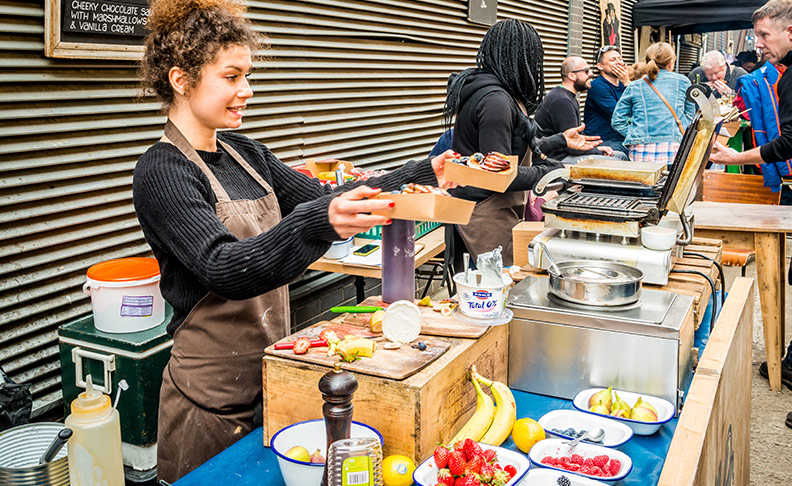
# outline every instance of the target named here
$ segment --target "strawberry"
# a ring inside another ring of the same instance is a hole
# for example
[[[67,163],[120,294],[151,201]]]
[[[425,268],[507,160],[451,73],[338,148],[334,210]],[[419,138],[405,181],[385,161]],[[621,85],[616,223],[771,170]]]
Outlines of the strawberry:
[[[497,460],[497,453],[495,450],[491,449],[487,449],[485,450],[484,451],[484,456],[487,462],[491,463]]]
[[[453,450],[456,451],[463,451],[464,447],[464,441],[462,441],[460,440],[453,444]]]
[[[490,464],[486,463],[481,466],[480,472],[480,476],[484,483],[490,483],[492,479],[495,474],[495,468]]]
[[[607,466],[607,470],[610,474],[610,476],[617,476],[621,469],[621,463],[619,460],[615,459],[611,459],[608,465]]]
[[[477,442],[469,438],[464,440],[463,450],[467,461],[471,461],[475,456],[479,455],[483,455],[483,451],[480,446]]]
[[[448,467],[451,473],[455,476],[460,476],[464,475],[467,464],[463,452],[459,451],[452,451],[449,457],[448,463]]]
[[[586,458],[583,463],[583,466],[586,466],[590,468],[596,465],[593,460],[592,458]]]
[[[502,470],[496,469],[495,473],[490,484],[493,486],[505,486],[510,480],[509,474]]]
[[[514,465],[507,465],[504,467],[504,471],[508,473],[511,479],[512,478],[518,473]]]
[[[479,474],[481,471],[481,467],[486,464],[485,460],[483,455],[475,455],[467,464],[466,471],[475,474]]]
[[[593,458],[594,463],[597,467],[601,468],[607,464],[610,458],[606,455],[600,455]]]
[[[582,465],[584,462],[584,458],[578,454],[572,454],[571,458],[571,462],[578,465]]]
[[[309,350],[311,346],[311,342],[309,338],[305,337],[299,337],[294,343],[293,352],[296,354],[305,354]]]
[[[437,481],[438,479],[437,485],[442,486],[454,486],[455,480],[449,469],[443,468],[438,471]]]
[[[448,465],[448,461],[451,453],[448,448],[440,444],[434,451],[433,455],[436,466],[440,469],[444,468]]]
[[[460,478],[459,477],[455,483],[455,486],[480,486],[481,484],[480,480],[479,480],[477,475],[473,474],[466,474],[464,477]]]

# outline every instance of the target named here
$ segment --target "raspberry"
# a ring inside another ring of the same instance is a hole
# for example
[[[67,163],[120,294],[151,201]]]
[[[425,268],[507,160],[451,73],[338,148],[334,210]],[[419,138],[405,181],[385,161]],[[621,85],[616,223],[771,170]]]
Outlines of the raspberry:
[[[585,465],[581,467],[578,472],[582,474],[590,475],[591,473],[591,467]]]
[[[570,464],[571,462],[570,458],[565,456],[562,457],[558,459],[558,463],[560,463],[566,465]]]
[[[594,464],[599,468],[601,468],[607,464],[610,458],[606,455],[600,455],[593,458],[593,460]]]
[[[590,468],[594,466],[595,466],[594,460],[590,458],[586,458],[584,461],[583,465],[588,467]]]
[[[567,468],[568,471],[573,472],[577,472],[580,470],[581,466],[575,463],[571,463]]]
[[[603,470],[600,468],[596,466],[595,466],[591,468],[590,475],[599,477],[603,477],[604,475]]]
[[[541,464],[551,465],[555,465],[555,459],[549,456],[544,456],[540,461]]]
[[[584,458],[578,454],[573,454],[571,457],[571,462],[578,465],[582,465],[584,462]]]
[[[611,459],[606,469],[610,472],[610,476],[617,476],[621,469],[621,463],[619,460],[615,459]]]

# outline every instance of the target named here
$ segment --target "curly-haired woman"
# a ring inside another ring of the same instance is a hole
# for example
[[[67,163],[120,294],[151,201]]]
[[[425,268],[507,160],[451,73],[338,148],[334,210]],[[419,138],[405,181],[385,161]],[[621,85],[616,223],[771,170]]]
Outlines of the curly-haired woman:
[[[253,53],[261,48],[262,40],[247,23],[238,2],[232,0],[156,0],[152,5],[141,75],[145,91],[162,99],[168,118],[163,137],[141,156],[134,172],[134,204],[143,231],[161,267],[161,292],[175,311],[167,330],[175,340],[159,398],[158,471],[160,479],[175,481],[252,430],[259,416],[262,391],[261,360],[265,347],[289,334],[289,307],[287,285],[300,275],[336,241],[390,221],[368,213],[390,207],[391,201],[367,199],[385,190],[397,189],[404,181],[443,186],[443,164],[450,151],[431,160],[407,163],[403,168],[360,185],[348,184],[334,192],[279,161],[265,145],[241,135],[217,130],[238,128],[253,92],[248,82]]]

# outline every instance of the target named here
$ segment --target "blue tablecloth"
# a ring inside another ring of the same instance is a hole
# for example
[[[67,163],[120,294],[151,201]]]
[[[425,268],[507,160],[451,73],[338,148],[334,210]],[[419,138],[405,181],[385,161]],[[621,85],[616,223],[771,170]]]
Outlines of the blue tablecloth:
[[[263,430],[258,428],[175,483],[175,486],[235,485],[246,486],[285,486],[281,476],[275,455],[271,450],[263,445]],[[614,484],[621,486],[638,486],[653,485],[657,483],[677,424],[677,418],[662,426],[658,432],[650,436],[635,436],[626,444],[618,448],[633,459],[634,468],[628,477]],[[514,390],[514,394],[517,406],[517,417],[530,417],[538,419],[547,412],[558,409],[573,409],[571,401]],[[696,345],[702,352],[709,335],[710,319],[713,305],[710,303],[695,337]],[[517,450],[510,438],[502,446],[513,450]]]

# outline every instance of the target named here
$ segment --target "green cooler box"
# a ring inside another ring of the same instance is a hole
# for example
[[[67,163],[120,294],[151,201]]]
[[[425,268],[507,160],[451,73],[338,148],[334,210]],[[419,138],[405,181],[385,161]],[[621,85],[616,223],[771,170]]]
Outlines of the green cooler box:
[[[114,404],[119,381],[125,380],[129,387],[127,391],[122,391],[117,409],[120,417],[124,463],[136,470],[147,471],[156,466],[157,421],[160,389],[163,371],[169,359],[173,341],[165,330],[172,316],[172,309],[166,304],[164,322],[154,328],[138,332],[113,334],[95,329],[92,314],[61,326],[58,332],[65,416],[70,414],[70,404],[85,387],[85,377],[90,374],[95,388],[111,396]]]

